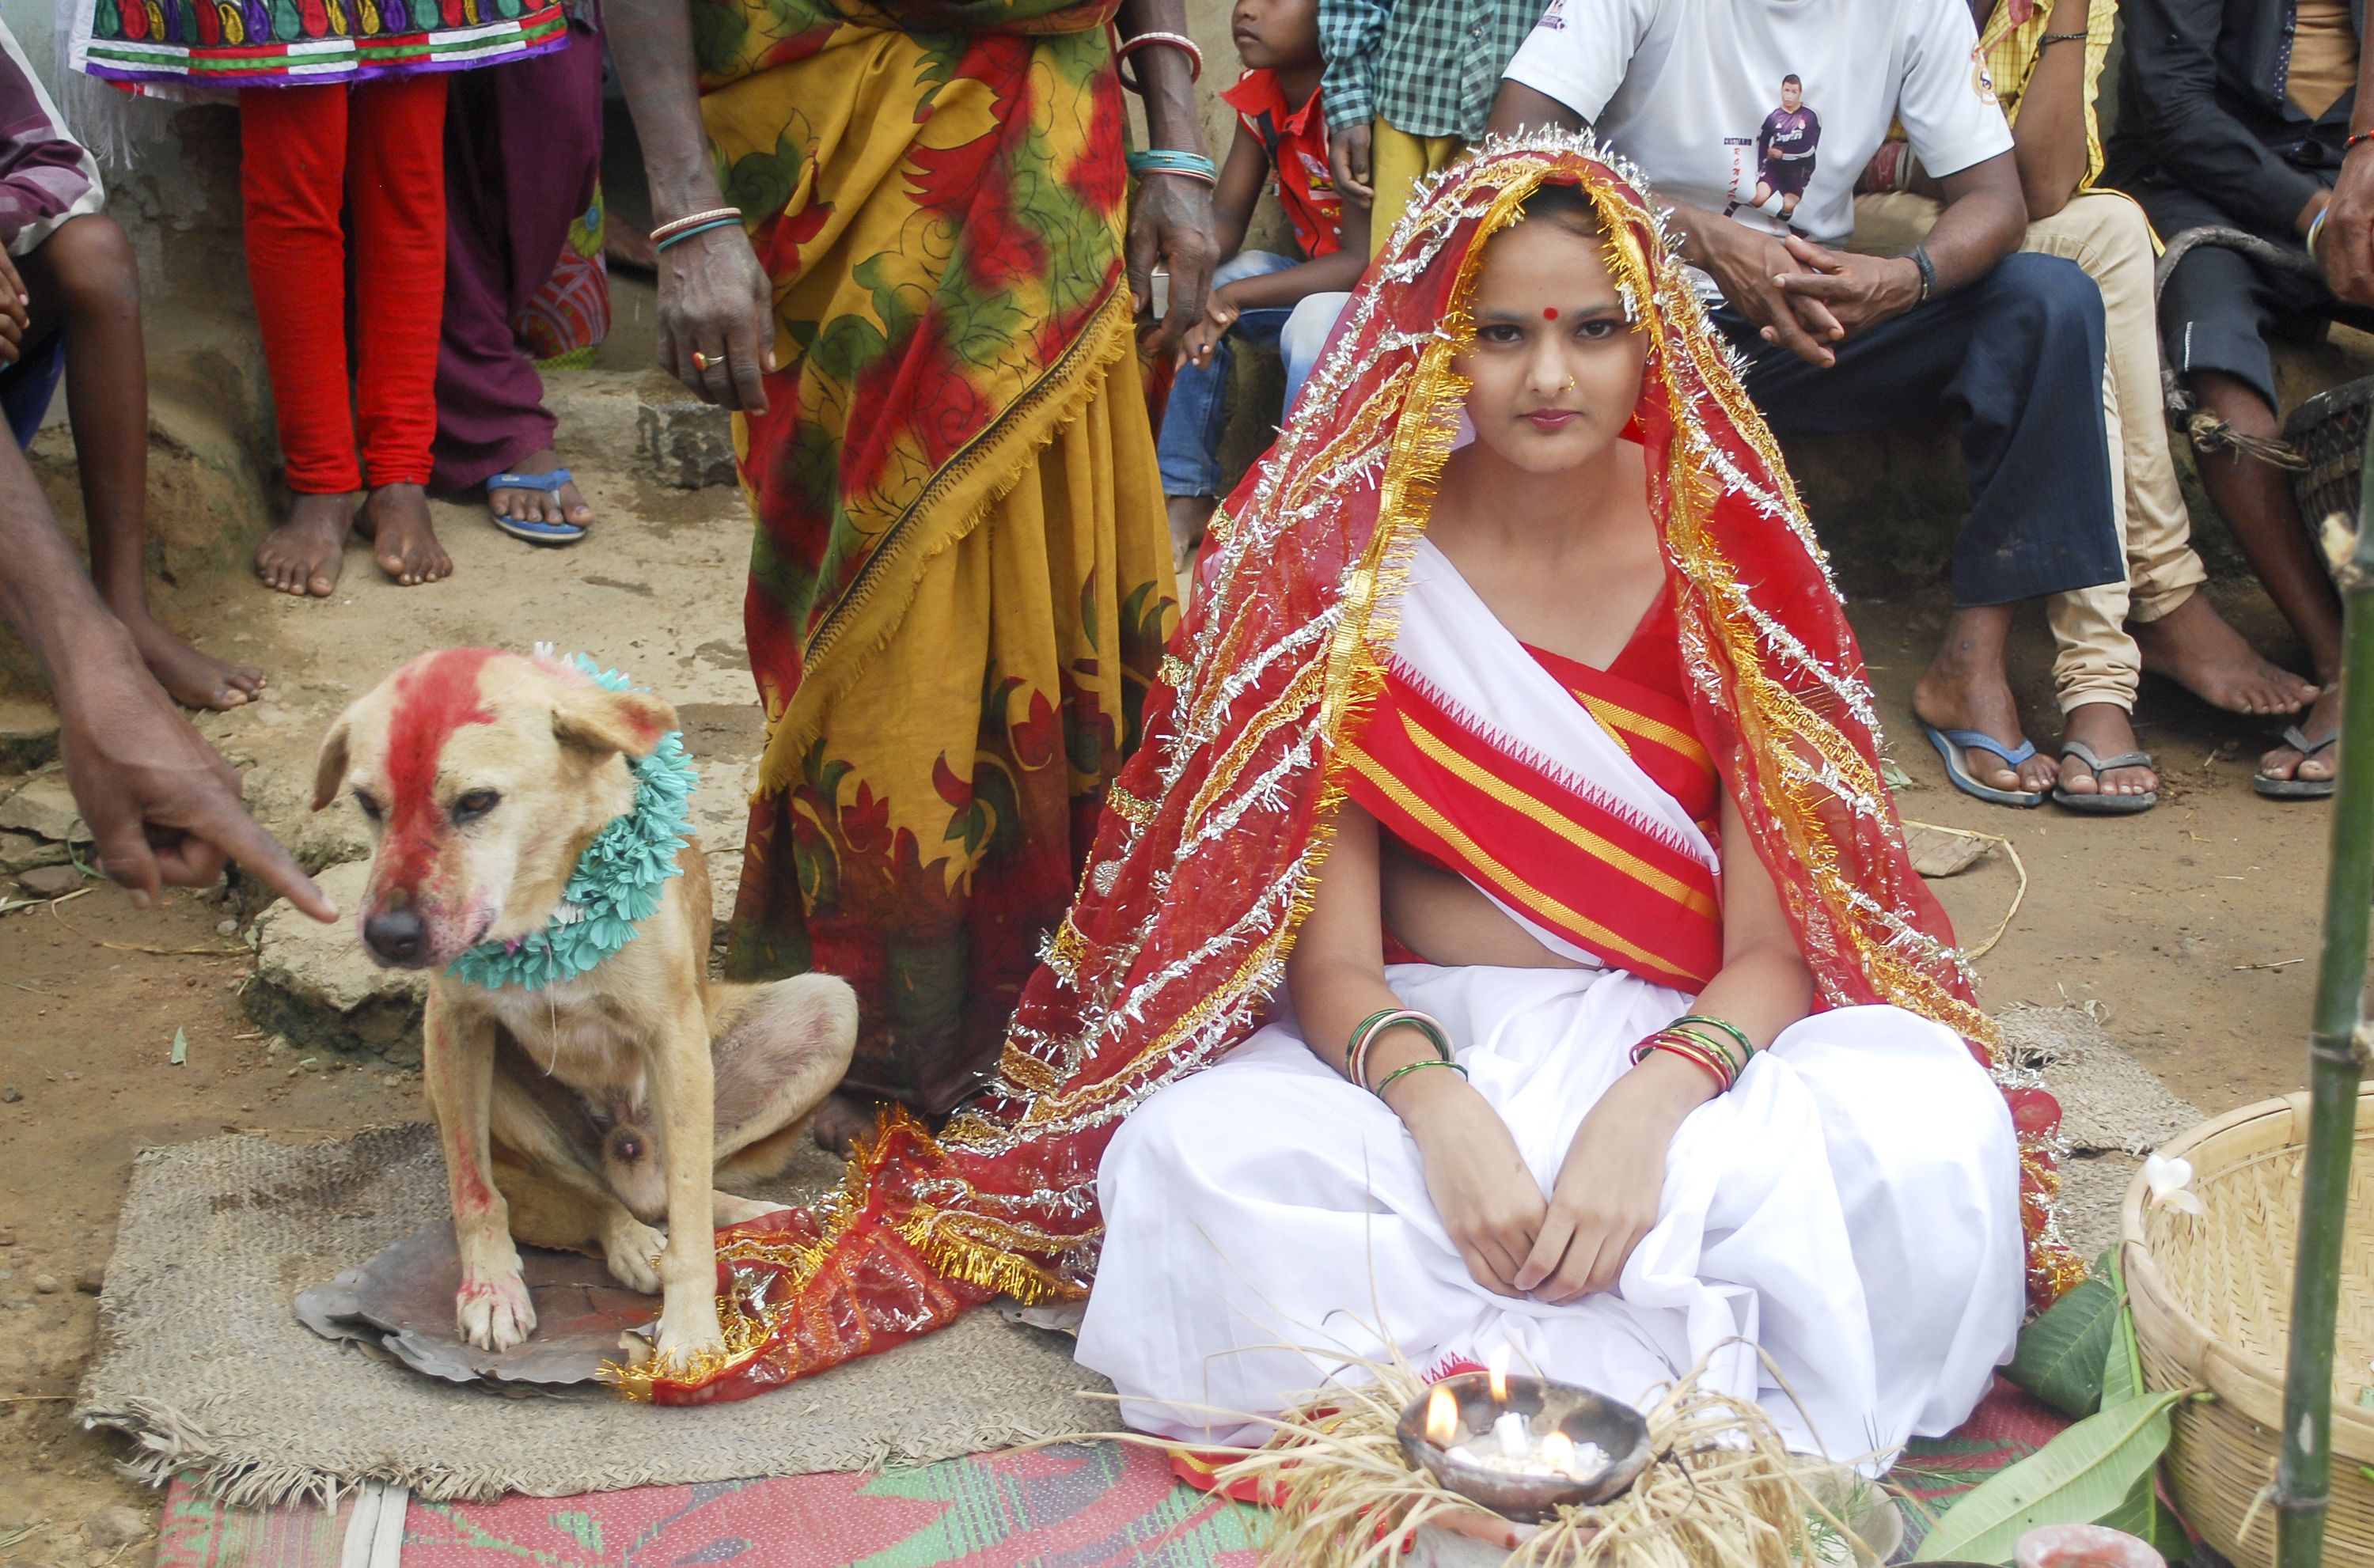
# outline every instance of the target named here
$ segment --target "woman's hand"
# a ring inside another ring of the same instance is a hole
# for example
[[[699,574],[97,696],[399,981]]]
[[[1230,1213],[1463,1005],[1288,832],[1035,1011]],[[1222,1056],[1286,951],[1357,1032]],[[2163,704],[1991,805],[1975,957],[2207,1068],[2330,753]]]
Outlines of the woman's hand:
[[[764,413],[769,405],[761,377],[774,369],[772,287],[743,228],[734,224],[693,235],[658,253],[658,357],[661,367],[677,377],[704,402],[747,413]]]
[[[1147,342],[1156,355],[1171,350],[1205,313],[1209,279],[1217,261],[1210,185],[1184,176],[1154,172],[1142,177],[1131,205],[1125,250],[1127,277],[1134,312],[1146,312],[1151,299],[1151,274],[1159,261],[1169,275],[1168,313]]]
[[[1536,1180],[1523,1160],[1508,1128],[1488,1102],[1455,1074],[1440,1070],[1411,1073],[1393,1085],[1389,1099],[1418,1143],[1429,1195],[1451,1241],[1476,1283],[1503,1295],[1523,1295],[1518,1273],[1544,1221],[1545,1204]]]
[[[1711,1096],[1713,1084],[1699,1070],[1675,1056],[1653,1052],[1614,1084],[1586,1116],[1574,1136],[1533,1246],[1510,1281],[1520,1293],[1556,1305],[1616,1287],[1631,1252],[1656,1223],[1671,1141],[1689,1111]]]

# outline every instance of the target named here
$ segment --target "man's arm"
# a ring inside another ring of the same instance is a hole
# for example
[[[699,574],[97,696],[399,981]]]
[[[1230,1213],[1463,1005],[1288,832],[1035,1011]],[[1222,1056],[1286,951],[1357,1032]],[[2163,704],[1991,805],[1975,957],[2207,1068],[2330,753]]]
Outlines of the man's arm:
[[[2127,71],[2149,88],[2121,107],[2137,117],[2160,170],[2247,224],[2265,231],[2302,233],[2325,197],[2321,182],[2267,148],[2216,101],[2215,53],[2224,0],[2126,0]]]
[[[29,643],[58,708],[66,778],[96,841],[100,866],[145,908],[166,884],[208,886],[232,860],[315,919],[335,919],[337,910],[279,845],[249,817],[240,803],[241,778],[195,731],[146,671],[128,635],[100,601],[79,559],[64,538],[16,444],[0,439],[0,612]]]
[[[2015,155],[2023,199],[2031,222],[2053,215],[2064,207],[2091,172],[2087,111],[2089,38],[2068,37],[2044,45],[2018,98],[2018,118],[2014,127]],[[2057,0],[2046,25],[2048,35],[2087,34],[2092,5],[2100,4],[2107,17],[2113,0]]]
[[[1317,21],[1321,50],[1325,62],[1320,94],[1329,131],[1331,173],[1347,205],[1369,206],[1374,196],[1372,171],[1373,68],[1390,7],[1379,0],[1318,0]]]
[[[1512,135],[1531,129],[1552,129],[1571,133],[1587,129],[1585,118],[1566,104],[1538,89],[1510,78],[1503,78],[1487,126],[1487,135]]]
[[[2342,298],[2361,305],[2374,305],[2374,141],[2362,141],[2347,150],[2319,235],[2318,254],[2328,287]],[[2358,80],[2349,125],[2353,139],[2374,126],[2374,49],[2361,48]]]
[[[1935,275],[1931,298],[1953,291],[1983,276],[2021,244],[2027,221],[2013,153],[2006,152],[1939,180],[1945,206],[1922,245]],[[1786,251],[1804,270],[1781,273],[1775,286],[1794,301],[1818,303],[1833,314],[1839,327],[1833,341],[1841,340],[1906,312],[1921,302],[1922,273],[1910,257],[1879,257],[1835,252],[1793,236],[1782,242]]]

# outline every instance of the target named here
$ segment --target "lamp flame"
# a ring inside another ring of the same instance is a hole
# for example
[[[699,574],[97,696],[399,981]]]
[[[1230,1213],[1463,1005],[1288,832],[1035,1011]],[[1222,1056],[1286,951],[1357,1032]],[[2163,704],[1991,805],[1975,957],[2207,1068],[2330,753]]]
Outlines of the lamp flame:
[[[1432,1388],[1428,1398],[1425,1421],[1425,1436],[1429,1443],[1440,1448],[1447,1448],[1457,1433],[1458,1420],[1456,1401],[1447,1388],[1439,1384]]]
[[[1504,1340],[1490,1355],[1487,1363],[1488,1383],[1491,1398],[1496,1405],[1504,1405],[1508,1399],[1507,1375],[1511,1352],[1509,1345]]]
[[[1542,1461],[1559,1473],[1571,1476],[1576,1469],[1577,1453],[1575,1443],[1563,1432],[1554,1430],[1542,1438],[1539,1446],[1539,1455]]]

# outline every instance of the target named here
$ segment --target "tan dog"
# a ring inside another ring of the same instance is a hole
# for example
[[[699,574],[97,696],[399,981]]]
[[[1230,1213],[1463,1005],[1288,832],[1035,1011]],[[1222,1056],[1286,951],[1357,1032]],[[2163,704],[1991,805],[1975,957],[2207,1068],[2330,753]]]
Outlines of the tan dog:
[[[652,695],[609,692],[567,665],[481,649],[432,652],[409,663],[348,708],[324,737],[314,790],[316,811],[348,792],[371,821],[379,844],[358,919],[363,942],[376,963],[432,971],[425,1024],[424,1080],[443,1147],[463,1275],[455,1304],[460,1332],[470,1343],[502,1351],[523,1340],[535,1325],[513,1242],[600,1252],[622,1284],[664,1294],[656,1348],[664,1362],[721,1349],[712,1230],[774,1208],[712,1191],[712,1181],[770,1176],[789,1159],[800,1122],[842,1077],[857,1024],[853,991],[840,979],[810,975],[755,987],[710,982],[711,885],[698,844],[683,848],[661,905],[621,950],[578,976],[537,989],[471,986],[445,967],[479,942],[520,940],[546,927],[587,843],[636,800],[626,758],[646,756],[677,723],[671,706]]]

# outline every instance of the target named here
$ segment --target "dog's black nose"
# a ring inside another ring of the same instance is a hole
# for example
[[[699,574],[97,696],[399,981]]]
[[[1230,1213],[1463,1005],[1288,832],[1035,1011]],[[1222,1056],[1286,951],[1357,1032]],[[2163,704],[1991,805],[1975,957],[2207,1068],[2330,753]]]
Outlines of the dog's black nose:
[[[428,947],[426,925],[417,912],[409,908],[399,908],[370,916],[363,924],[364,940],[374,954],[386,963],[402,965],[417,964]]]

